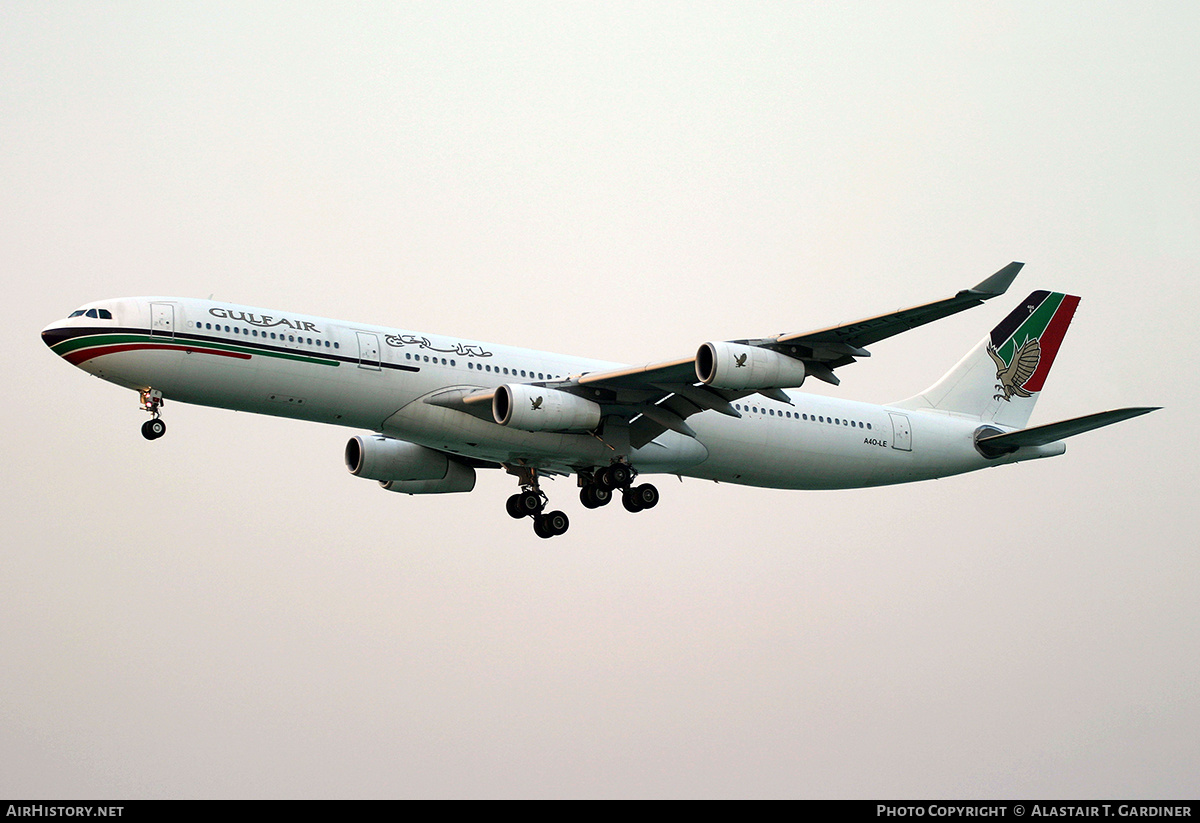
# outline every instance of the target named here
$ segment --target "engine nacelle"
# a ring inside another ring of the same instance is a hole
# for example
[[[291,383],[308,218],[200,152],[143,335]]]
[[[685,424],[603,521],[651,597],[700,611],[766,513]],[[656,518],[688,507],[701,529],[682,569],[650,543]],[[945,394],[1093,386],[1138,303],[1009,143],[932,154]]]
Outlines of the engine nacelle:
[[[591,431],[599,425],[601,418],[601,408],[597,403],[563,391],[524,384],[503,384],[496,389],[493,400],[493,416],[496,423],[530,432],[549,431]]]
[[[392,480],[379,483],[387,491],[410,494],[440,494],[472,491],[476,481],[476,472],[472,467],[450,460],[445,478],[431,480],[418,480],[404,481]]]
[[[445,454],[416,444],[379,435],[354,436],[348,442],[345,451],[345,461],[348,469],[354,476],[381,481],[439,481],[447,477],[449,466],[454,465]]]
[[[764,348],[728,342],[707,342],[698,349],[695,361],[696,375],[700,381],[717,389],[746,390],[792,388],[801,386],[807,376],[803,361]]]

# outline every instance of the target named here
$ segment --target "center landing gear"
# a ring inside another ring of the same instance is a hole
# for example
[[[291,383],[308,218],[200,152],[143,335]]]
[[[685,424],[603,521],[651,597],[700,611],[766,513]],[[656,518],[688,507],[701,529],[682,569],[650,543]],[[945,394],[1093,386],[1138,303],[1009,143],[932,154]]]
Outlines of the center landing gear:
[[[155,440],[166,434],[166,425],[160,416],[160,409],[164,403],[161,391],[146,389],[140,393],[141,409],[152,413],[152,419],[145,422],[141,428],[142,436],[148,440]]]
[[[518,468],[508,467],[510,472],[517,475],[521,484],[521,491],[509,497],[506,502],[506,509],[509,515],[515,519],[526,517],[533,517],[535,535],[545,539],[563,534],[569,529],[569,518],[563,511],[543,512],[549,500],[541,490],[536,469],[522,467]]]

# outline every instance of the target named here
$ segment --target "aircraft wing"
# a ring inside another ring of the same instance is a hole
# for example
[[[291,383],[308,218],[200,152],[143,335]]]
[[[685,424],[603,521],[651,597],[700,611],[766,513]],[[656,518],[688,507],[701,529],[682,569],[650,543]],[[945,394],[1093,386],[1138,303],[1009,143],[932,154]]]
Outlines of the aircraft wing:
[[[964,289],[952,297],[828,328],[760,340],[735,341],[769,348],[798,357],[807,364],[826,367],[828,372],[812,367],[809,374],[836,385],[840,382],[832,373],[832,369],[855,362],[853,358],[871,356],[864,347],[917,327],[981,304],[986,300],[1005,293],[1023,266],[1021,262],[1013,262],[970,289]]]
[[[693,437],[694,433],[685,421],[688,416],[709,409],[740,418],[732,403],[736,399],[757,393],[784,402],[790,402],[781,389],[727,390],[701,384],[696,373],[696,357],[685,358],[575,376],[569,380],[546,385],[593,399],[617,413],[628,412],[632,428],[631,439],[635,446],[642,445],[668,429]],[[841,381],[832,373],[836,368],[853,363],[857,357],[871,356],[865,346],[964,310],[1005,292],[1024,264],[1015,261],[973,287],[948,298],[828,328],[766,338],[734,340],[729,343],[771,350],[804,363],[805,373],[836,386]]]

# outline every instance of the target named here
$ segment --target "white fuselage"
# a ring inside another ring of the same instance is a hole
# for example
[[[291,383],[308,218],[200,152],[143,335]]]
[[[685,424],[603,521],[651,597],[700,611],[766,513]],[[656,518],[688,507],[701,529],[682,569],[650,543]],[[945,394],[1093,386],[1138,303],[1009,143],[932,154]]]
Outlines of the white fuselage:
[[[131,389],[156,389],[168,400],[327,423],[368,430],[452,454],[500,464],[518,464],[563,472],[603,465],[622,455],[640,472],[676,474],[748,485],[796,489],[833,489],[893,484],[949,475],[1064,451],[1061,443],[995,459],[984,458],[973,445],[979,418],[867,404],[792,391],[791,405],[754,394],[733,403],[741,418],[706,410],[687,419],[695,438],[668,431],[639,449],[624,448],[592,433],[528,432],[500,425],[489,417],[430,400],[510,383],[551,383],[589,372],[619,368],[621,364],[198,299],[130,298],[95,302],[83,308],[103,310],[112,317],[79,315],[49,325],[42,335],[57,353],[90,373]]]

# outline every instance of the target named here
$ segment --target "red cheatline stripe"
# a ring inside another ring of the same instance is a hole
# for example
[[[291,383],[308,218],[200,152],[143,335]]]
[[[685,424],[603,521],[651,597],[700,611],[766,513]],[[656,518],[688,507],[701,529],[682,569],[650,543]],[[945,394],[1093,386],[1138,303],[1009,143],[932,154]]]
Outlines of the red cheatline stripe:
[[[1039,339],[1041,355],[1037,369],[1023,387],[1027,391],[1036,392],[1041,391],[1045,381],[1072,319],[1080,298],[1072,295],[1064,295],[1062,302]]]
[[[252,358],[250,354],[174,344],[144,343],[134,343],[132,344],[122,344],[82,349],[68,354],[63,358],[75,365],[100,356],[134,350],[161,350],[184,351],[216,355],[247,360]]]

